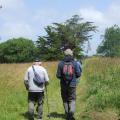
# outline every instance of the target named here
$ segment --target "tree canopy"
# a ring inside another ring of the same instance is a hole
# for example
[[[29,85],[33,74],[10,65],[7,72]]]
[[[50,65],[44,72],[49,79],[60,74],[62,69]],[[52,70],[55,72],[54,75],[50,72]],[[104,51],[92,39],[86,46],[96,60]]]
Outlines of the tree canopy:
[[[28,62],[33,60],[36,56],[44,60],[58,60],[62,58],[63,56],[63,51],[68,48],[72,49],[74,52],[74,57],[79,58],[83,55],[84,45],[87,42],[92,38],[93,32],[95,32],[97,27],[92,23],[94,22],[85,22],[80,16],[76,15],[74,15],[69,19],[62,23],[54,23],[50,25],[49,25],[45,28],[46,34],[45,36],[39,36],[37,41],[35,45],[32,40],[27,39],[23,38],[15,38],[7,40],[7,41],[0,44],[0,63],[4,63],[4,62],[8,63],[19,62]]]
[[[78,58],[80,57],[83,50],[83,46],[85,42],[90,41],[88,40],[92,38],[92,32],[95,32],[96,30],[96,26],[93,25],[93,22],[83,22],[83,18],[81,18],[77,15],[74,15],[73,17],[67,20],[63,23],[53,23],[53,24],[46,27],[45,30],[47,34],[46,36],[39,36],[38,40],[37,41],[37,45],[40,51],[40,55],[41,55],[43,59],[50,60],[54,60],[62,58],[63,54],[63,50],[65,50],[67,48],[71,48],[74,52],[75,53],[74,56]]]
[[[105,32],[104,36],[103,34],[103,39],[102,43],[98,46],[97,53],[102,55],[112,57],[116,57],[114,56],[120,57],[120,27],[116,25],[115,25],[111,27],[106,29]]]
[[[0,62],[2,63],[6,63],[21,62],[28,62],[33,60],[36,54],[36,48],[33,42],[34,41],[28,40],[30,39],[20,38],[14,38],[12,39],[11,39],[7,41],[0,44]]]

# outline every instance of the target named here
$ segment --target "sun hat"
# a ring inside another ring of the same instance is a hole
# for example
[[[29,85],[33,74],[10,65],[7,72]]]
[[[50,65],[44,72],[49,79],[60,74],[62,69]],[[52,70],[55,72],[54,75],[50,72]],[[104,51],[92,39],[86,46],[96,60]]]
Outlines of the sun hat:
[[[70,49],[66,49],[64,52],[65,55],[68,55],[73,56],[73,51]]]

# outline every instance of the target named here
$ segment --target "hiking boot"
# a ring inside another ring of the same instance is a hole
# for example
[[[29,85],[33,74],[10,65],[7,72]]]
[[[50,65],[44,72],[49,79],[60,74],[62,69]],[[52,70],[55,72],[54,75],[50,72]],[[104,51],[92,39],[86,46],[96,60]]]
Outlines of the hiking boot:
[[[28,118],[28,120],[34,120],[34,119],[33,115],[29,115]]]
[[[29,120],[34,120],[34,118],[33,117],[29,117]]]
[[[71,118],[69,117],[65,120],[75,120],[75,118],[73,117]]]
[[[68,113],[66,117],[66,120],[75,120],[74,116],[72,115],[74,114]]]
[[[42,120],[42,117],[37,117],[37,120]]]
[[[66,120],[71,120],[69,114],[66,115]]]
[[[72,116],[71,120],[75,120],[74,116],[73,118]]]

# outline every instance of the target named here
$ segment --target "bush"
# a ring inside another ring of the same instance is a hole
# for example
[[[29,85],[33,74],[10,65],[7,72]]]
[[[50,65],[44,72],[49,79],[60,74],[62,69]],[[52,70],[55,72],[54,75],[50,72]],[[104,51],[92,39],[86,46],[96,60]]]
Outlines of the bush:
[[[36,51],[37,49],[34,44],[33,41],[32,41],[28,39],[23,38],[13,39],[15,38],[11,39],[5,42],[0,44],[0,63],[11,63],[16,62],[14,63],[23,62],[29,62],[33,60],[36,54]]]

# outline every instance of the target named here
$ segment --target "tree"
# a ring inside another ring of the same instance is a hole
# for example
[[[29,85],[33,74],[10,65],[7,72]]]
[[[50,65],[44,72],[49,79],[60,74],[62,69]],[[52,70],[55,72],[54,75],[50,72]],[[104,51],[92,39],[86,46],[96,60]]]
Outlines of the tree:
[[[33,42],[34,41],[28,40],[30,39],[20,38],[16,38],[18,39],[12,38],[14,39],[11,39],[7,41],[0,44],[0,62],[2,63],[6,63],[21,62],[28,62],[33,60],[36,54],[36,48]]]
[[[120,27],[116,25],[115,25],[111,27],[106,29],[105,32],[104,36],[103,34],[103,39],[102,43],[98,46],[97,51],[98,54],[101,54],[105,56],[113,57],[117,56],[120,57]]]
[[[53,23],[51,26],[47,26],[45,29],[45,30],[47,33],[47,35],[45,36],[39,36],[37,43],[39,50],[40,48],[40,53],[44,59],[50,60],[54,60],[59,59],[63,56],[63,52],[62,51],[67,48],[71,48],[73,51],[74,49],[75,57],[80,57],[81,53],[83,50],[83,46],[85,42],[89,41],[90,38],[92,38],[91,32],[95,32],[96,30],[96,26],[94,26],[92,22],[82,22],[83,19],[78,16],[79,15],[74,15],[73,17],[67,20],[63,23]]]

